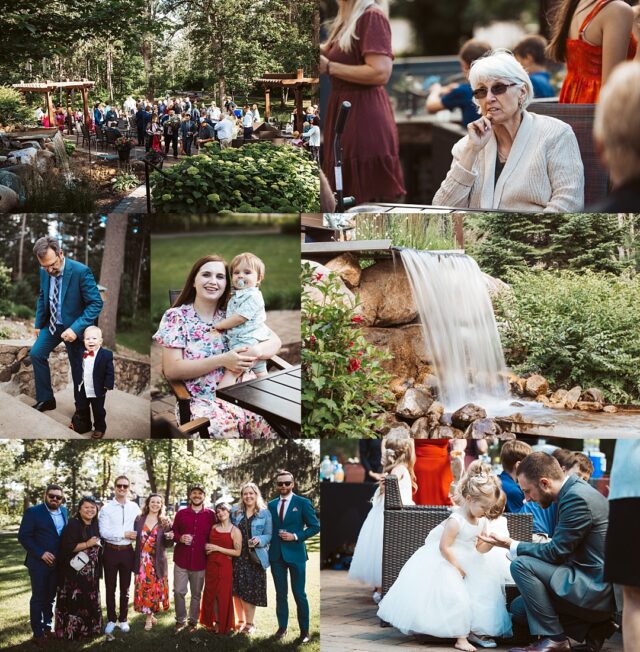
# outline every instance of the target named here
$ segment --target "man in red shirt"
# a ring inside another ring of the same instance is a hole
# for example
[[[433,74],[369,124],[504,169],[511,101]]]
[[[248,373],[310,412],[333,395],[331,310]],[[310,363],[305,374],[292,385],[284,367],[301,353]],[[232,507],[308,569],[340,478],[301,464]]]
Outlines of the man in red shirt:
[[[204,584],[206,564],[205,545],[208,541],[211,528],[217,522],[216,513],[204,506],[206,494],[203,484],[195,483],[189,489],[189,506],[177,512],[174,520],[172,529],[176,543],[173,557],[174,565],[174,597],[176,617],[176,633],[188,626],[191,633],[196,630],[199,616],[201,596]],[[190,604],[187,622],[186,595],[190,588]]]

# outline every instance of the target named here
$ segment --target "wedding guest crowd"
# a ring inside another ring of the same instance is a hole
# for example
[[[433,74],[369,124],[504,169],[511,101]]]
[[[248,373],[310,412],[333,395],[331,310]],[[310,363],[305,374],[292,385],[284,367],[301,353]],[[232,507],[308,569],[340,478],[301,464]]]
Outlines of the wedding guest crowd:
[[[30,618],[33,640],[38,647],[45,647],[49,638],[73,640],[90,639],[104,633],[111,638],[116,628],[125,634],[131,630],[128,620],[132,577],[134,581],[133,609],[145,616],[144,630],[149,631],[158,623],[157,614],[170,609],[168,548],[173,547],[173,588],[176,632],[196,630],[199,623],[215,634],[242,633],[249,636],[257,631],[256,607],[267,607],[267,571],[270,567],[275,588],[278,629],[273,635],[277,640],[287,636],[289,577],[297,611],[300,644],[309,642],[309,603],[305,592],[306,540],[319,532],[320,525],[311,501],[294,493],[295,481],[291,473],[282,469],[273,480],[279,496],[266,504],[256,483],[248,482],[241,487],[239,504],[233,508],[222,500],[213,510],[206,507],[206,486],[194,482],[188,489],[188,506],[178,510],[173,519],[167,517],[163,496],[153,492],[144,501],[142,511],[130,497],[131,483],[125,474],[116,477],[113,487],[114,497],[102,507],[92,496],[80,499],[75,516],[69,517],[61,485],[48,484],[41,503],[25,510],[17,538],[27,553],[25,561],[31,581]],[[100,579],[103,575],[107,612],[104,624],[100,598]]]

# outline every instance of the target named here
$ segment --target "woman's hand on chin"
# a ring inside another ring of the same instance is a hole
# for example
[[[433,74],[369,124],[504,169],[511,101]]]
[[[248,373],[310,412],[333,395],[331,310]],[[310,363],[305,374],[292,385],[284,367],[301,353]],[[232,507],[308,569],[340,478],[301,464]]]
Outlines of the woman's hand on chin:
[[[491,120],[485,116],[482,116],[481,118],[468,124],[467,127],[470,147],[476,152],[478,152],[486,146],[492,136],[493,128]]]
[[[251,369],[257,358],[247,353],[249,347],[239,347],[224,354],[223,366],[230,371],[234,373],[242,373]]]

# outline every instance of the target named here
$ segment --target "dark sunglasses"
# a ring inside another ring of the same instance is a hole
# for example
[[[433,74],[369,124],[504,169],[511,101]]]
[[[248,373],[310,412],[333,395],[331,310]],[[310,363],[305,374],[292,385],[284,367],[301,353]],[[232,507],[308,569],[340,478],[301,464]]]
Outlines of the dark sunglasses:
[[[518,84],[514,83],[506,84],[502,83],[498,83],[490,86],[491,93],[495,96],[504,94],[507,90],[509,88]],[[484,99],[488,94],[488,88],[481,87],[472,91],[473,97],[477,99]]]
[[[116,487],[119,488],[129,488],[129,485],[127,484],[116,484]]]
[[[52,500],[61,501],[63,500],[63,496],[62,495],[48,494],[47,495],[48,499]]]
[[[278,481],[277,484],[278,487],[286,486],[290,486],[292,483],[292,481]]]

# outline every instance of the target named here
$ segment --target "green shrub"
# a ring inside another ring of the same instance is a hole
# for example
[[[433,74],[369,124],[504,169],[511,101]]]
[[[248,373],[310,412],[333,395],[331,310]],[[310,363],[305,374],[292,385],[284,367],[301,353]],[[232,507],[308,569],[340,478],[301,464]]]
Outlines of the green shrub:
[[[222,211],[291,213],[319,211],[319,186],[317,165],[302,149],[286,146],[277,146],[267,142],[222,150],[215,146],[207,146],[205,152],[184,160],[165,171],[166,176],[156,173],[152,175],[154,205],[157,212],[164,213],[196,212],[201,213],[213,213]]]
[[[595,386],[603,390],[607,399],[613,402],[638,402],[640,395],[640,276],[629,274],[618,276],[586,270],[582,273],[541,271],[512,272],[508,278],[512,288],[494,298],[496,315],[508,364],[518,373],[534,372],[541,373],[556,387],[580,385],[584,388]]]
[[[332,273],[326,279],[307,263],[303,269],[302,280],[303,286],[314,286],[322,295],[322,303],[315,303],[308,292],[302,292],[302,357],[303,379],[302,403],[304,413],[302,433],[305,437],[321,437],[373,438],[379,422],[382,409],[380,402],[390,398],[386,387],[391,377],[380,364],[391,356],[377,349],[366,341],[361,330],[357,325],[362,319],[353,312],[357,305],[346,307],[339,291],[338,276]]]
[[[35,315],[34,309],[28,306],[21,304],[14,304],[12,316],[22,319],[33,319]]]
[[[76,149],[76,145],[73,143],[69,141],[64,142],[66,153],[69,157],[73,154]]]
[[[128,173],[124,172],[118,172],[115,178],[111,182],[112,186],[115,191],[121,192],[130,190],[140,185],[140,182],[135,174]]]
[[[26,123],[35,123],[35,119],[32,110],[26,103],[21,93],[10,87],[4,86],[0,86],[0,125],[6,126],[13,125],[22,125]]]

